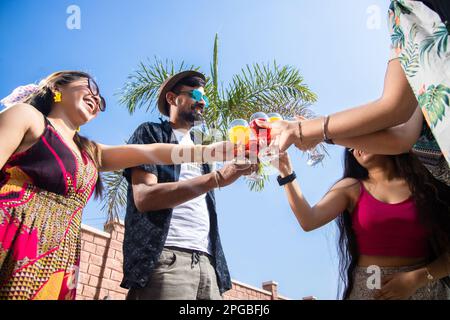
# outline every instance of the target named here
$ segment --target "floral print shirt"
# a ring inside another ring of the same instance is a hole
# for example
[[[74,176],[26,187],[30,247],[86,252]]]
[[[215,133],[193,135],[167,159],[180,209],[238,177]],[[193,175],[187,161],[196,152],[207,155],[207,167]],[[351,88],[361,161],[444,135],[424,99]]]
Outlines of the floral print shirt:
[[[435,177],[449,184],[450,144],[450,54],[448,42],[450,27],[443,22],[440,16],[421,1],[403,0],[392,0],[390,5],[388,21],[391,38],[391,50],[390,59],[399,59],[403,69],[417,99],[424,116],[426,123],[423,133],[415,147],[423,155],[432,160],[425,164],[430,170],[430,166],[435,167],[432,172]],[[441,156],[445,157],[445,162]]]

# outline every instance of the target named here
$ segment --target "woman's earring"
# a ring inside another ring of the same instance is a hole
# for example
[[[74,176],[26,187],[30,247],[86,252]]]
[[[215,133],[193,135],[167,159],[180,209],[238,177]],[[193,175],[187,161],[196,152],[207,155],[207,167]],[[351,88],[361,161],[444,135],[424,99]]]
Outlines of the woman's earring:
[[[57,91],[56,91],[54,95],[54,102],[56,103],[61,102],[61,93]]]
[[[76,132],[79,132],[80,131],[80,127],[79,126],[76,130]]]

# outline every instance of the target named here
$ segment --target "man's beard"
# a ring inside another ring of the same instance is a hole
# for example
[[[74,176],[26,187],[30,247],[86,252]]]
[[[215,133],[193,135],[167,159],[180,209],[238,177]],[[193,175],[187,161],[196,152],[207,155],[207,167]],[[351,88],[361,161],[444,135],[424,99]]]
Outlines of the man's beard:
[[[195,109],[196,105],[192,105],[194,106],[191,106],[191,110],[189,111],[184,112],[180,114],[180,118],[184,121],[192,125],[193,125],[197,122],[203,122],[203,117],[201,113],[196,111]]]

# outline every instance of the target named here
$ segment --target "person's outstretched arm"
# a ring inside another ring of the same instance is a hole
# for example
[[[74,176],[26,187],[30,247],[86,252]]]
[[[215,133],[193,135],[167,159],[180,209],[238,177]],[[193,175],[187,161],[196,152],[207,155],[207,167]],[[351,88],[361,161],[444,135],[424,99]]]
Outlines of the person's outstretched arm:
[[[345,210],[352,206],[352,202],[348,188],[357,187],[359,181],[347,178],[340,181],[333,186],[330,190],[317,204],[312,207],[305,198],[301,190],[299,185],[295,180],[283,186],[285,190],[289,204],[299,223],[304,231],[311,231],[323,226],[333,220]],[[286,152],[280,154],[279,169],[281,177],[285,177],[292,173],[292,168],[288,154]]]
[[[358,137],[337,139],[333,142],[339,145],[360,150],[364,150],[365,152],[374,154],[395,155],[409,152],[420,136],[423,126],[423,114],[419,107],[416,110],[411,118],[405,123],[398,126],[380,131],[370,134]]]
[[[384,83],[384,89],[381,97],[377,100],[358,107],[351,108],[331,115],[328,127],[328,136],[333,139],[359,136],[372,133],[399,125],[408,121],[416,109],[417,105],[417,100],[407,79],[400,63],[399,58],[389,61]],[[315,120],[305,121],[302,125],[304,140],[322,138],[322,119],[313,119]]]
[[[172,144],[157,143],[147,144],[133,144],[114,146],[109,146],[97,144],[100,147],[102,160],[100,170],[103,171],[111,171],[134,167],[145,164],[178,164],[188,162],[201,162],[228,161],[233,159],[234,143],[224,141],[205,146],[201,145],[191,146],[187,146]]]
[[[222,169],[201,176],[186,180],[174,182],[163,183],[159,182],[157,176],[138,167],[131,169],[131,181],[135,206],[139,212],[144,212],[160,210],[174,207],[199,196],[214,188],[227,186],[237,180],[240,176],[248,174],[257,169],[255,165],[249,166],[238,166],[233,164],[225,165]]]
[[[402,124],[408,121],[416,109],[417,105],[417,100],[397,58],[389,62],[385,78],[383,94],[378,100],[353,108],[349,109],[330,115],[330,119],[328,125],[328,137],[334,140],[361,136],[373,133]],[[323,117],[311,120],[301,121],[301,126],[299,126],[299,121],[287,121],[283,120],[272,123],[258,122],[259,125],[264,128],[271,128],[271,133],[273,140],[278,137],[281,151],[285,151],[293,144],[300,148],[304,144],[316,144],[323,140]]]

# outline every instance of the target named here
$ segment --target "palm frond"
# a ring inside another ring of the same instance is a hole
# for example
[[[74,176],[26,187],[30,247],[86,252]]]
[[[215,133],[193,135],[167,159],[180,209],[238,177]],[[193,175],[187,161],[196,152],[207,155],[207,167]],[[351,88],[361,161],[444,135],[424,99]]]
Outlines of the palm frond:
[[[422,62],[428,56],[432,49],[435,45],[438,57],[447,52],[448,40],[449,35],[446,26],[440,26],[436,28],[434,33],[423,40],[420,46],[420,56]]]
[[[146,107],[146,112],[155,110],[156,103],[158,96],[158,92],[161,85],[167,77],[176,73],[187,70],[196,70],[200,69],[191,65],[187,65],[182,61],[178,66],[171,60],[167,60],[163,61],[155,57],[153,61],[148,60],[147,63],[141,62],[139,64],[138,69],[128,76],[127,81],[123,88],[121,89],[119,102],[127,108],[130,114],[134,113],[137,108]]]
[[[395,48],[403,48],[405,45],[405,36],[402,29],[400,27],[396,26],[394,26],[393,32],[391,36],[392,47],[393,46]]]
[[[102,200],[102,211],[106,210],[107,214],[107,222],[112,221],[119,221],[121,211],[123,210],[126,204],[127,200],[127,193],[128,183],[125,178],[122,174],[122,171],[115,171],[113,172],[102,173],[102,180],[104,184],[105,188],[105,195]]]
[[[237,118],[249,118],[251,114],[258,111],[273,112],[279,112],[280,107],[287,105],[293,101],[298,101],[290,106],[295,108],[300,105],[304,106],[316,101],[316,95],[310,91],[308,87],[304,84],[303,79],[297,69],[289,66],[280,67],[274,61],[273,65],[267,64],[266,65],[254,64],[251,66],[247,65],[245,69],[242,69],[241,73],[233,77],[232,82],[226,92],[227,104],[222,112],[223,117],[228,119]],[[288,110],[293,114],[296,110]]]
[[[418,98],[420,105],[426,109],[430,123],[431,128],[433,128],[444,118],[447,111],[450,105],[450,87],[448,87],[443,84],[436,85],[430,85],[425,93],[421,94]]]
[[[205,87],[205,93],[210,99],[210,107],[205,109],[203,116],[205,125],[194,129],[204,137],[203,144],[225,139],[227,135],[228,123],[235,118],[249,119],[252,114],[258,111],[268,112],[277,112],[288,118],[298,115],[303,115],[307,118],[315,117],[309,107],[317,100],[316,96],[306,85],[300,73],[296,68],[289,66],[280,66],[275,61],[271,64],[256,64],[248,65],[238,74],[234,76],[230,84],[226,88],[219,81],[218,66],[219,68],[218,53],[219,48],[218,37],[216,33],[214,44],[212,62],[210,66],[211,72]],[[176,64],[171,60],[162,60],[155,57],[154,60],[139,63],[137,70],[130,74],[120,93],[120,103],[126,107],[131,114],[139,108],[145,107],[146,112],[153,111],[157,101],[159,88],[165,79],[171,75],[186,70],[199,70],[199,68],[185,63]],[[118,219],[120,212],[126,203],[127,183],[120,171],[104,174],[106,194],[103,203],[103,207],[108,213],[108,220]],[[263,190],[265,184],[269,179],[266,169],[261,164],[259,171],[263,178],[260,182],[248,182],[251,190],[258,191]]]
[[[213,95],[218,97],[218,91],[219,87],[218,80],[218,34],[216,33],[214,42],[213,57],[213,61],[211,67],[211,72],[213,91],[211,92]]]
[[[261,180],[255,181],[251,180],[247,180],[247,184],[249,188],[251,191],[260,192],[264,190],[265,184],[266,183],[270,181],[269,176],[266,171],[265,166],[269,166],[259,162],[258,173],[261,177]]]

